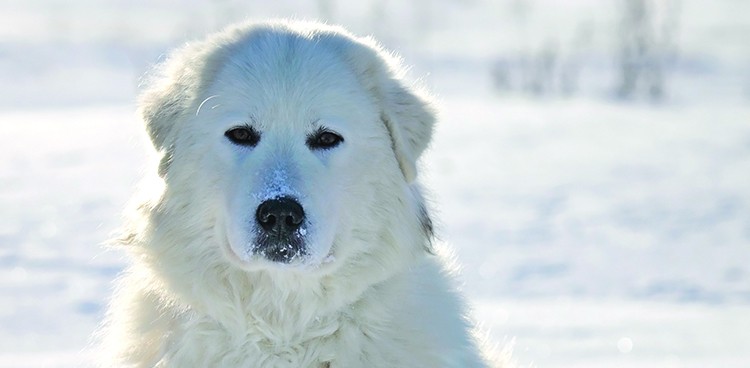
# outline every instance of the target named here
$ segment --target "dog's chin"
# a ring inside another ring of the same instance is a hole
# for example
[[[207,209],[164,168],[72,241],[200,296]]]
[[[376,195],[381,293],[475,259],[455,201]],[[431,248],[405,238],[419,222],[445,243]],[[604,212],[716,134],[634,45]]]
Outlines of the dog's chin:
[[[234,266],[246,271],[252,272],[257,271],[279,271],[300,273],[315,274],[325,273],[335,267],[336,259],[333,245],[325,247],[326,251],[310,254],[306,252],[300,252],[296,255],[291,257],[283,257],[273,256],[261,251],[251,251],[255,246],[251,244],[243,245],[232,245],[228,239],[223,242],[222,248],[225,258]]]

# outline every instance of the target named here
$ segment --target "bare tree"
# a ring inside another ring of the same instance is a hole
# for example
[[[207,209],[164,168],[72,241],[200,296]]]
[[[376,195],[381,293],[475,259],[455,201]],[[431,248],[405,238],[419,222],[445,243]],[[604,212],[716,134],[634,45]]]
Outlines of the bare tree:
[[[641,93],[645,93],[653,100],[658,100],[662,98],[665,92],[665,69],[668,63],[674,55],[676,48],[675,38],[676,34],[679,3],[675,1],[671,1],[658,3],[654,0],[620,0],[621,20],[618,33],[618,62],[620,70],[617,94],[622,98],[631,98]]]

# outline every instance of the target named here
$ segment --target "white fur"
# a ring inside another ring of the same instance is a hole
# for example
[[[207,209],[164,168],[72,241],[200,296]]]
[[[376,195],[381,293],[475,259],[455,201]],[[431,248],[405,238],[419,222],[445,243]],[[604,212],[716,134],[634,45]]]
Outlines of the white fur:
[[[132,255],[133,264],[120,279],[102,333],[108,366],[147,367],[488,367],[492,364],[483,356],[464,305],[455,288],[445,250],[431,246],[429,220],[418,187],[416,161],[429,142],[435,117],[424,94],[402,82],[400,62],[370,39],[358,38],[339,28],[311,23],[277,21],[237,26],[175,52],[152,79],[140,101],[140,111],[153,144],[160,156],[155,196],[139,201],[121,241]],[[300,234],[310,251],[286,264],[271,263],[252,248],[255,209],[261,201],[286,195],[300,199],[308,220]],[[321,125],[344,136],[344,143],[328,151],[310,150],[304,138]],[[226,130],[246,123],[261,132],[260,142],[253,148],[236,147],[223,136]]]

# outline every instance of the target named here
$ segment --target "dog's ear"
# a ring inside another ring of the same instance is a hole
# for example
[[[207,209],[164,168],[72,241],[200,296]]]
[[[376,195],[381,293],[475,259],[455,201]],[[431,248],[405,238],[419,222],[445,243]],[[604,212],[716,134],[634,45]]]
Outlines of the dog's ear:
[[[413,182],[417,176],[417,161],[430,142],[436,117],[426,92],[415,86],[407,85],[403,77],[404,73],[400,59],[388,53],[371,38],[356,39],[354,47],[349,47],[347,58],[357,72],[360,79],[375,97],[379,104],[382,120],[389,132],[393,143],[393,149],[401,170],[407,182]]]
[[[183,94],[177,89],[170,86],[158,86],[150,88],[140,96],[139,109],[139,113],[145,124],[146,130],[154,147],[160,151],[168,147],[171,134],[176,120],[180,117],[184,102]]]
[[[149,78],[146,89],[140,94],[138,102],[139,106],[138,112],[145,125],[146,130],[153,145],[160,156],[158,171],[159,175],[164,177],[171,161],[174,147],[174,135],[175,127],[182,120],[188,108],[189,98],[189,88],[184,81],[187,79],[180,65],[175,65],[176,63],[167,61],[164,65],[157,67]]]
[[[381,118],[387,127],[393,142],[393,148],[406,181],[411,182],[417,178],[417,161],[430,142],[435,121],[435,115],[426,97],[419,94],[418,90],[414,90],[404,86],[403,82],[392,75],[386,75],[387,80],[381,82],[382,86],[382,105]]]

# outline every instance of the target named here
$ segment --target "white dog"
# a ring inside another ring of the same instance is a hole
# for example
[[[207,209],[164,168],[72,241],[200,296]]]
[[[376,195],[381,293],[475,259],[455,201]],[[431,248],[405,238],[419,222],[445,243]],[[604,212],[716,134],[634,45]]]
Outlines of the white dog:
[[[431,244],[432,226],[417,184],[417,160],[430,141],[435,116],[424,94],[402,82],[400,63],[370,39],[356,37],[339,28],[319,24],[279,21],[237,26],[173,53],[142,95],[139,108],[152,142],[159,154],[159,188],[155,197],[141,201],[121,241],[132,255],[133,263],[120,281],[103,330],[109,366],[148,367],[430,367],[497,367],[482,353],[442,252]]]

